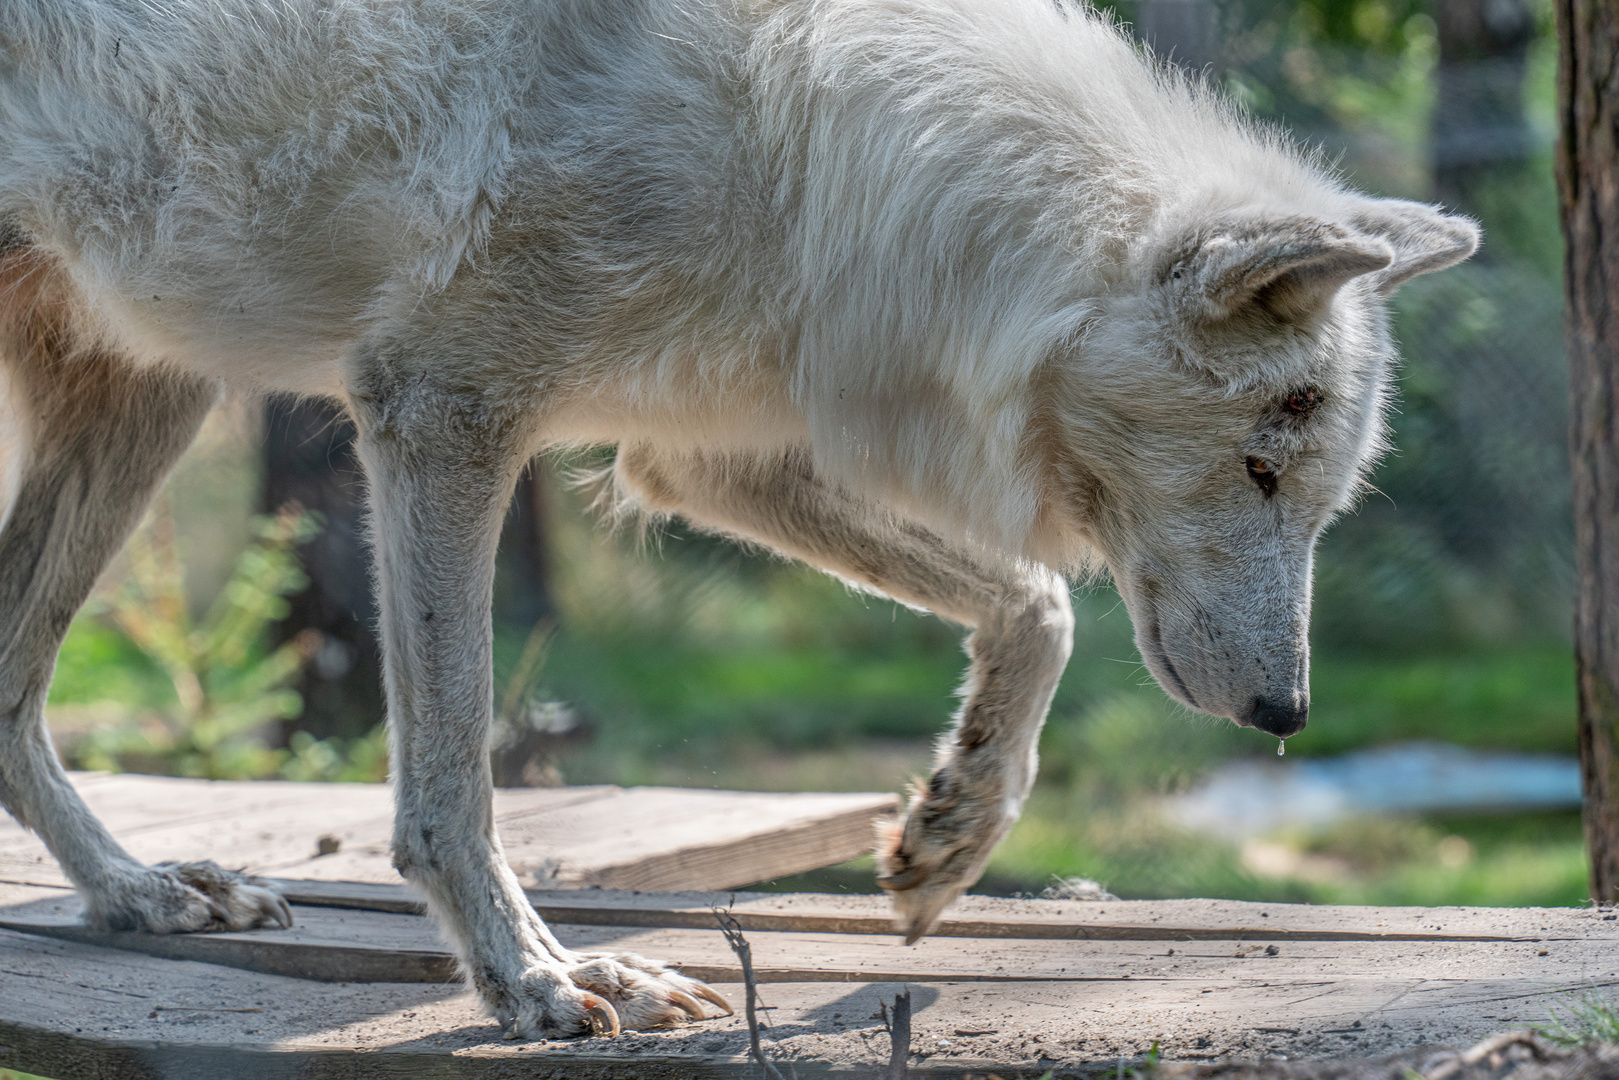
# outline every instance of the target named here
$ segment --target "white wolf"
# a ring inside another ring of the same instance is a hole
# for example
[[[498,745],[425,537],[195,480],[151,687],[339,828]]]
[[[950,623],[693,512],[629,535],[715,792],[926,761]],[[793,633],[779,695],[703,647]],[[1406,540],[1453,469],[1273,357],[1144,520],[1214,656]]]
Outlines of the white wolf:
[[[46,737],[41,711],[56,649],[74,612],[225,384],[333,396],[353,414],[371,487],[396,791],[395,864],[425,892],[493,1015],[524,1038],[655,1024],[698,1013],[706,988],[639,957],[581,957],[558,944],[525,901],[490,825],[490,590],[497,529],[518,469],[542,446],[617,443],[616,481],[627,504],[755,541],[972,628],[963,703],[931,778],[879,854],[907,938],[917,938],[970,882],[1017,816],[1034,773],[1036,736],[1070,649],[1072,618],[1063,574],[1106,565],[1126,600],[1146,665],[1178,701],[1284,737],[1304,726],[1312,544],[1378,451],[1391,363],[1383,300],[1406,279],[1464,259],[1478,242],[1473,224],[1418,204],[1366,198],[1184,78],[1156,67],[1099,15],[1050,0],[0,0],[0,344],[9,427],[0,554],[0,803],[45,839],[100,924],[169,933],[289,919],[276,895],[212,867],[141,866],[122,850],[73,793]]]

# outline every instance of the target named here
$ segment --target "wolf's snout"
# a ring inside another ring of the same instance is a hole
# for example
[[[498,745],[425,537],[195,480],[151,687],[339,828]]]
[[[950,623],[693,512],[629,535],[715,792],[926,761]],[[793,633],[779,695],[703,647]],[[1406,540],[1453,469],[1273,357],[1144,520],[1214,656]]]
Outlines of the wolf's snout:
[[[1248,720],[1249,724],[1257,729],[1280,738],[1287,738],[1301,731],[1307,724],[1309,706],[1307,699],[1298,704],[1276,702],[1262,697],[1257,697]]]

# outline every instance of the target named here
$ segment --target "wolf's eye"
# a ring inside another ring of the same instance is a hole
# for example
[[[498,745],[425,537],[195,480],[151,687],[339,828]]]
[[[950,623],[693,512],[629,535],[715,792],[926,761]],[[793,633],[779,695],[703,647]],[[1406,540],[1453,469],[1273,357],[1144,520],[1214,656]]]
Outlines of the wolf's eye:
[[[1265,459],[1251,456],[1246,459],[1247,472],[1266,497],[1273,496],[1277,489],[1277,475],[1273,464]]]

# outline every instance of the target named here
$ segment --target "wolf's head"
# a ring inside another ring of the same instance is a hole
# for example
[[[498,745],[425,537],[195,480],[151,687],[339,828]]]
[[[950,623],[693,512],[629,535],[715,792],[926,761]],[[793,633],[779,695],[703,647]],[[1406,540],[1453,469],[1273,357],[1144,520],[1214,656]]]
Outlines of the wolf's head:
[[[1324,526],[1351,502],[1365,472],[1384,447],[1384,414],[1394,356],[1384,312],[1386,298],[1407,279],[1463,260],[1478,246],[1473,223],[1416,203],[1354,198],[1333,218],[1272,211],[1216,215],[1164,228],[1133,263],[1130,279],[1109,296],[1056,379],[1053,410],[1056,481],[1067,522],[1106,560],[1133,619],[1138,650],[1162,687],[1184,704],[1285,738],[1305,726],[1309,705],[1308,642],[1313,547]]]

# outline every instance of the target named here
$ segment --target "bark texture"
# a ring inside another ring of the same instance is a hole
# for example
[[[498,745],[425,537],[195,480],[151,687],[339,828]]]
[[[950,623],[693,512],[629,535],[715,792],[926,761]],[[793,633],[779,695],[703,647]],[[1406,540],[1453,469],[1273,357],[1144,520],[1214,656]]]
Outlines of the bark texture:
[[[1585,793],[1585,828],[1591,863],[1591,894],[1599,903],[1619,900],[1619,424],[1619,316],[1619,141],[1619,0],[1556,0],[1560,45],[1559,95],[1562,127],[1557,155],[1560,208],[1565,241],[1566,341],[1571,369],[1571,454],[1577,578],[1575,625],[1580,744]]]

